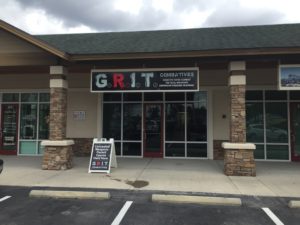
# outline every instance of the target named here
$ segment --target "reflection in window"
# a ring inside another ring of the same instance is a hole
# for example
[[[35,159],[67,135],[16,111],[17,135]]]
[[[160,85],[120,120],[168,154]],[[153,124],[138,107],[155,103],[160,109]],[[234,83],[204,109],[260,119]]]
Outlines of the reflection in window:
[[[288,141],[288,133],[287,112],[287,103],[281,103],[274,102],[270,103],[266,103],[266,135],[267,143],[287,143]]]
[[[206,116],[207,114],[206,103],[204,102],[197,102],[193,103],[188,103],[187,106],[187,140],[190,141],[206,141],[207,137],[206,138],[207,132],[206,133],[207,128],[207,120]]]
[[[254,151],[254,158],[257,159],[264,159],[265,157],[264,149],[264,145],[260,145],[258,144],[257,143],[256,148]]]
[[[258,142],[256,143],[264,142],[264,130],[263,105],[264,104],[260,103],[255,102],[257,103],[246,103],[246,130],[247,142]]]
[[[123,143],[123,155],[138,156],[142,155],[141,154],[141,143],[127,142],[128,143],[124,142]]]
[[[165,146],[165,151],[167,152],[164,154],[168,157],[184,157],[185,155],[185,145],[184,143],[180,144],[182,143],[166,143]]]
[[[38,94],[36,93],[22,93],[21,96],[21,101],[24,102],[37,102],[38,100]]]
[[[19,100],[19,94],[17,93],[3,93],[2,100],[4,102],[18,102]]]
[[[204,158],[207,157],[207,144],[202,144],[188,143],[187,146],[187,156],[190,157],[200,157]]]
[[[124,104],[123,107],[124,112],[123,113],[123,140],[141,140],[141,127],[142,109],[142,105],[133,103],[134,104]]]
[[[120,140],[121,138],[121,104],[104,104],[103,117],[103,137],[108,138],[113,138],[116,140]]]
[[[183,103],[168,103],[165,105],[166,119],[165,123],[166,125],[166,141],[184,141],[185,137],[185,108]]]
[[[50,94],[48,93],[40,93],[39,97],[39,101],[42,102],[50,102]]]
[[[104,93],[103,96],[103,100],[106,101],[121,101],[121,93]]]
[[[254,152],[255,159],[289,160],[288,122],[287,97],[287,92],[283,91],[269,90],[267,91],[247,91],[246,94],[248,102],[246,104],[246,114],[247,136],[247,141],[252,142],[256,144],[256,149]]]
[[[37,104],[22,104],[21,107],[21,114],[20,121],[21,119],[20,135],[20,139],[36,139],[37,135],[36,137],[37,116]]]
[[[50,105],[48,104],[40,104],[39,107],[39,139],[48,139],[49,135],[49,119]]]
[[[267,159],[280,160],[288,160],[289,158],[289,156],[288,145],[267,145]]]

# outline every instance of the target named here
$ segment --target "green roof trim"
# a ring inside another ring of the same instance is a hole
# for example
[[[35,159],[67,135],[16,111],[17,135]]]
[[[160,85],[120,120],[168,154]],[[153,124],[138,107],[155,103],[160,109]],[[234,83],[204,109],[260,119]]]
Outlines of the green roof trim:
[[[235,27],[205,28],[193,29],[171,30],[147,31],[127,32],[93,33],[71,34],[37,35],[33,36],[53,46],[60,50],[70,54],[77,55],[115,54],[130,53],[150,53],[173,52],[216,50],[254,49],[261,48],[281,48],[300,47],[300,24],[284,24],[280,25],[243,26]]]

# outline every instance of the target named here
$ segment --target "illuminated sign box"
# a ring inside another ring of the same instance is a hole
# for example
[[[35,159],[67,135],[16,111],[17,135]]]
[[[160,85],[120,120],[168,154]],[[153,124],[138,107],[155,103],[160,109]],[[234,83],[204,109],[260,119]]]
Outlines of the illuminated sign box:
[[[278,77],[279,89],[282,90],[300,90],[300,65],[281,65],[279,66]]]
[[[91,70],[91,92],[147,92],[190,91],[199,91],[198,76],[199,73],[198,68],[180,68],[164,69],[158,68],[160,69],[143,69],[121,70]]]

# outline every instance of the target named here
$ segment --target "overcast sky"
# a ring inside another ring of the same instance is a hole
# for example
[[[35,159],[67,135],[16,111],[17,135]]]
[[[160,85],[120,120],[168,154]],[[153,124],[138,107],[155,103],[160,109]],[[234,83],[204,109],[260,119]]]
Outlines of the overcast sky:
[[[283,23],[300,23],[300,0],[0,0],[1,5],[0,12],[0,19],[5,21],[23,30],[32,34],[71,33],[94,32],[123,31],[170,29],[229,26],[246,25],[276,24]]]

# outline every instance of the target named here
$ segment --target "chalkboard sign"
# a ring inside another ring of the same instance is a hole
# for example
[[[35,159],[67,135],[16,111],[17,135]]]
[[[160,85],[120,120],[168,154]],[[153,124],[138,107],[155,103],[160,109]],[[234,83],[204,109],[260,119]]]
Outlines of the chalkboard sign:
[[[110,167],[117,167],[115,152],[114,142],[113,138],[108,141],[104,139],[99,140],[95,138],[93,142],[90,161],[89,168],[89,173],[94,172],[104,172],[109,173],[110,171]]]

